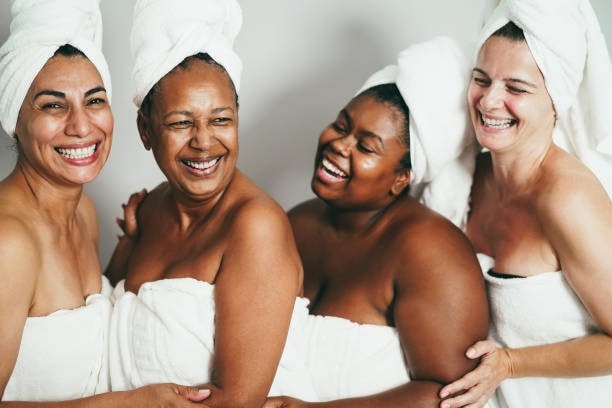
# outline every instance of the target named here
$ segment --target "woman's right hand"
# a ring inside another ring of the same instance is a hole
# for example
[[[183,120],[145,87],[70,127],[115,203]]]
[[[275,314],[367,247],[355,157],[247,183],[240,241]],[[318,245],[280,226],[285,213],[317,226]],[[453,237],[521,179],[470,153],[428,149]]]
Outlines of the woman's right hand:
[[[141,203],[148,194],[147,189],[143,189],[138,192],[132,194],[129,198],[127,204],[122,204],[122,208],[124,213],[123,219],[117,217],[116,222],[126,237],[133,238],[138,235],[137,210]]]
[[[210,390],[188,386],[184,386],[171,383],[164,383],[145,386],[131,391],[128,391],[129,395],[125,402],[125,406],[144,407],[192,407],[196,405],[200,407],[207,407],[201,402],[210,396]]]

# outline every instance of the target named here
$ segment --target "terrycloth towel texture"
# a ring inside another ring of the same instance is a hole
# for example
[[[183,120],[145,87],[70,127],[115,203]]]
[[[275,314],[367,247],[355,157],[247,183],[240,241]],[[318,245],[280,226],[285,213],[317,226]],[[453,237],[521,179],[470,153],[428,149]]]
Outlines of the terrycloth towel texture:
[[[439,37],[432,40],[411,46],[399,54],[397,65],[388,66],[372,75],[361,88],[359,93],[374,86],[389,83],[396,84],[409,109],[409,125],[412,168],[411,193],[424,204],[445,216],[458,225],[462,223],[467,211],[467,206],[478,147],[474,135],[467,109],[466,95],[470,69],[466,57],[458,44],[450,38]]]
[[[409,382],[409,376],[397,330],[393,327],[365,324],[358,324],[340,317],[308,315],[302,339],[306,359],[319,401],[326,401],[344,398],[357,397],[375,394]]]
[[[612,197],[612,122],[609,117],[612,109],[612,66],[605,41],[596,16],[588,0],[502,0],[483,28],[478,49],[490,35],[509,21],[513,22],[523,30],[530,50],[544,77],[547,89],[553,101],[557,114],[557,123],[553,138],[557,144],[576,156],[595,173]]]
[[[209,54],[214,60],[225,68],[238,92],[242,67],[241,58],[232,50],[233,42],[242,25],[242,12],[237,0],[138,0],[135,6],[131,38],[132,54],[134,58],[133,78],[135,86],[134,102],[138,108],[151,88],[163,77],[187,57],[194,55],[200,52]]]
[[[90,396],[94,394],[109,391],[108,354],[108,335],[112,306],[110,296],[112,289],[106,278],[102,276],[102,293],[88,296],[83,307],[70,310],[61,310],[44,317],[33,317],[27,318],[23,333],[17,361],[4,391],[2,401],[50,401],[67,400]]]
[[[101,51],[102,33],[102,23],[101,14],[98,6],[99,0],[13,0],[11,11],[12,18],[9,38],[0,49],[0,118],[4,131],[13,137],[20,108],[32,82],[47,61],[61,45],[69,44],[81,50],[96,67],[102,78],[109,100],[111,96],[111,82],[107,63]]]
[[[514,348],[559,342],[583,336],[599,331],[598,327],[565,279],[562,272],[548,272],[529,277],[508,279],[492,277],[486,272],[493,266],[492,258],[479,254],[479,259],[483,268],[490,305],[491,319],[490,338],[501,346]],[[546,407],[565,408],[588,407],[609,407],[612,401],[612,375],[583,378],[526,378],[505,380],[500,386],[491,402],[502,408],[539,408]]]
[[[198,386],[209,381],[214,345],[215,314],[214,285],[190,278],[178,278],[149,282],[142,285],[137,295],[124,290],[124,281],[119,282],[114,292],[115,306],[111,322],[110,359],[111,384],[112,390],[126,390],[153,383],[168,382]],[[296,347],[301,340],[304,320],[308,315],[308,299],[297,297],[285,348],[269,395],[290,395],[313,401],[315,397],[305,365],[302,351]]]

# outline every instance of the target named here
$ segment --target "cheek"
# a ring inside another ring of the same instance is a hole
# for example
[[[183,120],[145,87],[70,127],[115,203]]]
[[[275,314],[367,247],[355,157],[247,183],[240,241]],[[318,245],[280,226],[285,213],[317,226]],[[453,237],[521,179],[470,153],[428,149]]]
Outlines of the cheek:
[[[107,136],[111,136],[113,131],[114,123],[114,119],[110,108],[99,112],[92,117],[92,123],[99,129]]]
[[[43,116],[38,116],[29,120],[25,128],[27,134],[19,136],[31,139],[32,143],[36,142],[41,143],[50,143],[57,135],[62,133],[65,126],[64,120],[54,118],[48,115]]]

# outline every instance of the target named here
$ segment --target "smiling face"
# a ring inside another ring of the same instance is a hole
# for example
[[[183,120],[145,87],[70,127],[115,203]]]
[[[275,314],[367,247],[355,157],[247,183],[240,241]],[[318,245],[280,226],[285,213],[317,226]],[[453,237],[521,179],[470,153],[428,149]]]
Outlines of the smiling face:
[[[409,169],[400,169],[400,162],[409,149],[402,138],[405,119],[399,110],[387,103],[382,102],[367,93],[356,97],[340,112],[336,120],[325,128],[320,136],[315,163],[315,169],[311,184],[314,193],[323,200],[339,208],[346,208],[362,210],[378,209],[387,205],[399,195],[409,183]]]
[[[150,115],[139,111],[138,124],[141,137],[146,148],[151,148],[160,168],[167,178],[174,191],[190,201],[206,200],[217,196],[223,192],[230,182],[235,171],[238,152],[238,112],[234,90],[228,75],[217,66],[192,57],[181,67],[176,68],[159,82],[152,100]]]
[[[472,76],[468,93],[468,99],[471,117],[479,143],[494,152],[506,151],[511,149],[529,147],[550,139],[555,120],[555,114],[552,101],[546,89],[543,77],[525,41],[517,41],[498,36],[491,36],[481,48]]]
[[[36,77],[30,87],[20,110],[15,133],[18,140],[19,152],[19,161],[23,167],[32,170],[53,184],[81,185],[93,180],[100,172],[109,154],[112,139],[113,119],[102,80],[95,66],[85,57],[56,55],[48,60]]]

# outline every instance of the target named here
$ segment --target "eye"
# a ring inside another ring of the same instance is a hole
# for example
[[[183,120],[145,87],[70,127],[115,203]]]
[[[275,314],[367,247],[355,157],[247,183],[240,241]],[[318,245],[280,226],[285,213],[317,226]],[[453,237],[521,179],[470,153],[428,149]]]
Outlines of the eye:
[[[481,86],[486,86],[490,84],[490,82],[488,79],[481,77],[476,77],[476,76],[472,78],[473,82]]]
[[[343,124],[338,121],[336,121],[332,123],[331,127],[337,132],[342,134],[346,134],[347,133],[347,129],[346,128]]]
[[[105,102],[107,101],[103,98],[99,97],[94,97],[96,98],[92,98],[87,101],[87,105],[99,105],[107,103]]]
[[[375,151],[374,149],[369,146],[365,143],[361,142],[358,142],[357,145],[358,150],[365,153],[374,153]]]
[[[212,123],[215,125],[219,125],[224,126],[222,125],[227,125],[233,122],[233,121],[231,118],[227,117],[221,117],[217,118],[213,118]]]
[[[41,108],[44,110],[51,110],[62,109],[63,107],[63,105],[59,103],[55,102],[50,102],[42,105]]]
[[[166,125],[168,127],[174,129],[187,129],[193,126],[193,122],[186,120],[182,120],[184,121],[180,121],[172,122]]]
[[[515,94],[522,94],[527,92],[526,90],[522,89],[512,86],[508,86],[507,88],[510,93]]]

